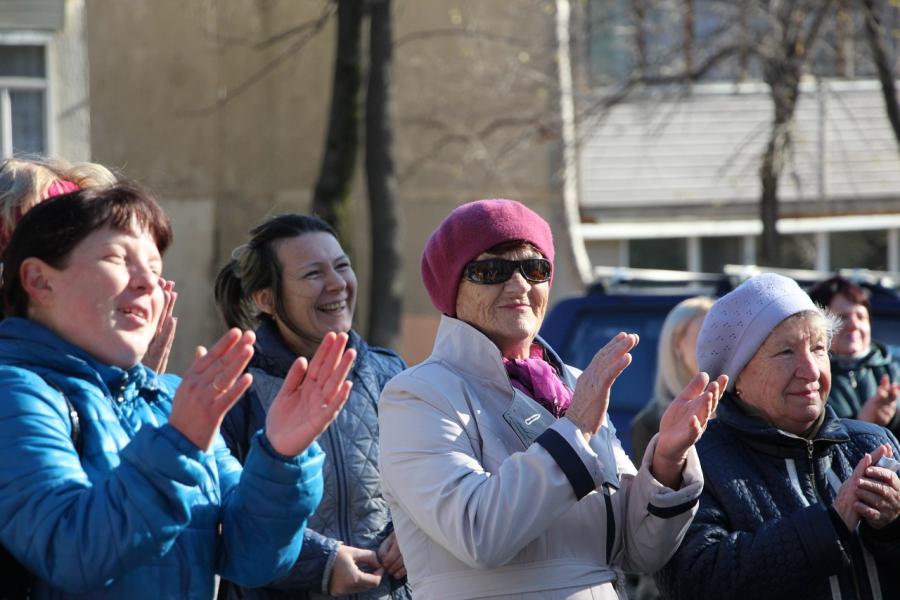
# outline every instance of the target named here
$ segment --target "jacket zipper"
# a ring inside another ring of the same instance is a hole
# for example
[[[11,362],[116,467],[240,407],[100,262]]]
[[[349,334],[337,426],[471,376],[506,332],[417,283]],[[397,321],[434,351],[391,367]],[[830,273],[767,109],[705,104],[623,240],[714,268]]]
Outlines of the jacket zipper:
[[[348,545],[353,545],[353,540],[349,538],[350,533],[349,520],[344,509],[344,504],[346,496],[346,484],[343,464],[344,460],[341,451],[340,434],[337,427],[333,425],[328,430],[329,443],[331,456],[334,463],[334,473],[336,484],[336,509],[339,516],[338,521],[338,531],[339,539]]]
[[[814,464],[814,443],[810,440],[805,440],[807,448],[807,456],[808,472],[811,479],[811,483],[814,494],[818,503],[824,505],[817,487]],[[857,574],[852,559],[849,563],[856,598],[862,598],[857,579]],[[850,550],[848,547],[848,554]]]

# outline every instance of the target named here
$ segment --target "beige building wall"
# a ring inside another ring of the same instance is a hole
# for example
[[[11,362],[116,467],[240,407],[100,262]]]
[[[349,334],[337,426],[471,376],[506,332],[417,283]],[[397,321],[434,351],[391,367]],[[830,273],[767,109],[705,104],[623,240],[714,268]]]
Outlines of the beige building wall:
[[[303,34],[272,37],[320,17],[327,4],[289,0],[85,0],[90,72],[92,158],[152,186],[173,219],[177,239],[167,258],[166,275],[177,281],[179,329],[173,361],[174,371],[187,367],[194,344],[213,342],[222,330],[212,299],[212,278],[250,227],[272,213],[309,210],[320,162],[330,97],[334,36],[333,21],[303,42]],[[418,361],[428,353],[437,319],[419,278],[419,257],[427,235],[455,205],[482,197],[511,197],[524,201],[560,227],[555,69],[553,59],[553,2],[531,0],[446,2],[439,0],[395,0],[395,161],[405,234],[405,313],[400,350],[409,361]],[[366,326],[369,255],[364,181],[360,167],[354,191],[357,219],[352,253],[362,289],[357,313],[360,330]],[[566,287],[564,276],[555,285]]]

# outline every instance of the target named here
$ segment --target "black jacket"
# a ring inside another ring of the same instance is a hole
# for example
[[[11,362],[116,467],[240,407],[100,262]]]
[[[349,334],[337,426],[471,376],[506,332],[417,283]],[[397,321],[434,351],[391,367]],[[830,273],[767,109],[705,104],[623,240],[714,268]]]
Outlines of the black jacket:
[[[718,407],[717,417],[697,445],[705,480],[699,510],[678,552],[656,577],[664,597],[682,599],[829,599],[874,599],[873,586],[881,587],[883,598],[900,598],[900,523],[896,522],[879,532],[862,523],[854,532],[849,531],[831,507],[840,483],[847,479],[863,455],[883,443],[890,443],[895,456],[900,456],[897,440],[887,429],[871,424],[838,418],[829,407],[818,433],[808,440],[778,430],[741,410],[734,398],[727,395]]]

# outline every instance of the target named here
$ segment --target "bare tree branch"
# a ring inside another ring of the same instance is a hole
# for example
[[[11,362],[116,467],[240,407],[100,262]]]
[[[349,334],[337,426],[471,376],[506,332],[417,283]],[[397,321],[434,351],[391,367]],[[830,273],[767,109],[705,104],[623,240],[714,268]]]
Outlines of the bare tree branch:
[[[238,84],[222,91],[216,101],[206,106],[200,108],[181,111],[177,115],[182,116],[202,116],[210,114],[220,109],[245,92],[258,82],[274,71],[279,66],[288,59],[292,58],[324,28],[335,13],[329,5],[315,21],[303,24],[302,35],[292,44],[266,62],[249,76]]]

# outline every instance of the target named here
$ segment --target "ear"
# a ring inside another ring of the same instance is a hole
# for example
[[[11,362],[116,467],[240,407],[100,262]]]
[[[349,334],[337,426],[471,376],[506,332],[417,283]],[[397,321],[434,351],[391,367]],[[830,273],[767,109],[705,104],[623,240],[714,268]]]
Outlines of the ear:
[[[276,311],[275,308],[274,295],[271,288],[263,288],[252,293],[251,296],[258,310],[271,316],[274,316]]]
[[[28,295],[32,304],[39,306],[47,305],[51,301],[54,289],[53,282],[53,276],[56,270],[40,259],[33,257],[29,257],[24,260],[20,266],[19,275],[22,288]]]

